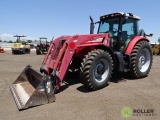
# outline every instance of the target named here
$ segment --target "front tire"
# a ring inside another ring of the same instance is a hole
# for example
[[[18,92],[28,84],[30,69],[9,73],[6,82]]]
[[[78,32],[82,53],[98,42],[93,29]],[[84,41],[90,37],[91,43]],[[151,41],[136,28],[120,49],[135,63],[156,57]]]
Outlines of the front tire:
[[[146,41],[141,41],[137,43],[133,49],[133,50],[130,56],[131,58],[131,66],[130,73],[133,78],[141,78],[145,77],[149,74],[152,64],[153,57],[151,48],[148,42]]]
[[[112,73],[113,66],[112,63],[113,63],[111,55],[107,52],[104,52],[106,51],[99,49],[95,49],[97,50],[92,50],[92,51],[88,53],[81,64],[80,74],[81,76],[81,80],[84,85],[88,88],[92,90],[97,90],[102,88],[106,86],[107,85],[109,80]]]

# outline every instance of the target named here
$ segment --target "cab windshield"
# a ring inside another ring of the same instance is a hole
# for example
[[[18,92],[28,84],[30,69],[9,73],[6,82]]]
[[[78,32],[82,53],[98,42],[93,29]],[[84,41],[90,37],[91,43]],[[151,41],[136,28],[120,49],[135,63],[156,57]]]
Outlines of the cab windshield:
[[[114,36],[117,36],[117,33],[119,25],[119,18],[111,18],[109,19],[105,19],[100,21],[98,32],[99,33],[108,33],[106,32],[114,33]]]

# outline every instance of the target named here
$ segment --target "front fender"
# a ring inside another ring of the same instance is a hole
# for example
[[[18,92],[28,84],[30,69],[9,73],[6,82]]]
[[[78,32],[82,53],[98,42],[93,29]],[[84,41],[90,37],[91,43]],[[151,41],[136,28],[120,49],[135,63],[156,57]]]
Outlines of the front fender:
[[[137,36],[133,38],[129,43],[125,51],[125,54],[129,55],[129,53],[130,55],[132,51],[137,42],[144,40],[148,41],[149,43],[149,40],[145,37],[141,36]]]

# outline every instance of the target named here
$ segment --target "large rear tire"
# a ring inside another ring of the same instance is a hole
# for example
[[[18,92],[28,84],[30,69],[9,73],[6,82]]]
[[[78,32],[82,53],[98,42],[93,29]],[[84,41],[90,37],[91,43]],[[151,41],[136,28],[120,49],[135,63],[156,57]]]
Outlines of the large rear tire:
[[[109,80],[112,73],[113,65],[112,65],[113,63],[111,55],[107,52],[104,52],[106,51],[99,49],[95,49],[97,50],[92,50],[92,51],[88,53],[81,64],[80,73],[82,83],[88,88],[92,90],[97,90],[102,88],[106,86],[107,85]]]
[[[141,78],[145,77],[149,74],[152,64],[153,57],[151,48],[148,42],[146,41],[141,41],[137,43],[134,47],[132,52],[130,56],[131,58],[131,66],[130,73],[133,78]]]

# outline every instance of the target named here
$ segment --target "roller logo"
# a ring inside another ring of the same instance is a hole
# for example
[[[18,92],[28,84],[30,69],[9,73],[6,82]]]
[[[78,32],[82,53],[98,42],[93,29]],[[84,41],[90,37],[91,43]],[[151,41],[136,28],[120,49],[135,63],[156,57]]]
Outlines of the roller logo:
[[[132,112],[131,108],[127,107],[123,107],[125,108],[122,108],[121,112],[121,116],[125,118],[129,118],[132,114]]]
[[[155,114],[153,109],[132,109],[128,107],[125,107],[121,109],[121,116],[125,118],[128,118],[132,116],[154,116]]]

